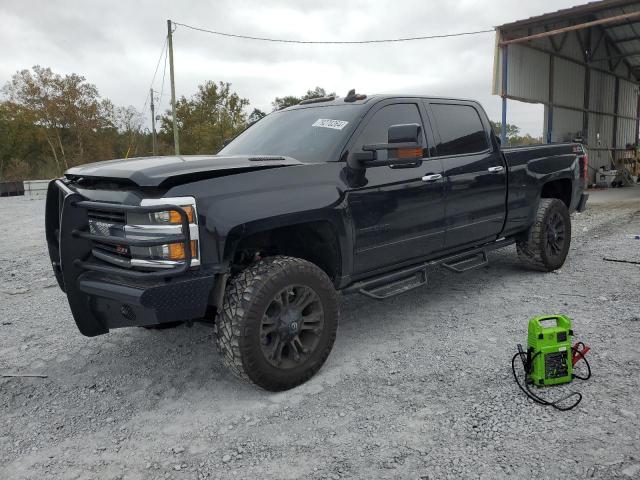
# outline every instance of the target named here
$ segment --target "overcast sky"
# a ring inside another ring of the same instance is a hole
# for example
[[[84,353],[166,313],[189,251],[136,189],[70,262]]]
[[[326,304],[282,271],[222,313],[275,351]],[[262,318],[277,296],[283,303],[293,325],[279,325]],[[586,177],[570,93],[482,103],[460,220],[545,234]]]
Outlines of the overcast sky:
[[[57,73],[79,73],[97,86],[102,96],[110,98],[117,104],[142,108],[166,35],[166,19],[210,29],[240,34],[306,40],[357,40],[441,34],[487,29],[508,22],[579,4],[574,0],[531,0],[527,2],[470,0],[450,1],[420,0],[370,1],[329,0],[251,1],[242,0],[193,1],[2,0],[0,10],[3,27],[0,31],[0,83],[4,84],[15,71],[38,64],[50,67]],[[500,119],[500,98],[491,95],[495,35],[491,33],[465,37],[388,44],[327,46],[278,44],[239,39],[228,39],[179,27],[173,36],[177,95],[191,96],[198,84],[210,80],[231,82],[238,94],[250,100],[252,106],[271,112],[270,104],[275,96],[301,95],[308,89],[321,86],[342,96],[352,87],[363,93],[413,93],[442,95],[479,99],[493,120]],[[541,134],[543,121],[542,106],[509,101],[509,122],[536,136]],[[168,68],[161,109],[168,107]],[[160,91],[164,64],[162,62],[153,88]]]

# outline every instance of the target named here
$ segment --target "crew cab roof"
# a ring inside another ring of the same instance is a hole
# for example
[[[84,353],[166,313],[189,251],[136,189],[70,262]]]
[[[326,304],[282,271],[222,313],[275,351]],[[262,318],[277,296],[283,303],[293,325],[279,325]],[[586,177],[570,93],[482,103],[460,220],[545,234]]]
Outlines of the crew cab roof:
[[[345,101],[345,97],[336,97],[332,101],[331,99],[316,101],[318,102],[298,104],[278,111],[284,111],[308,108],[327,106],[356,105],[364,105],[368,103],[372,103],[392,99],[422,99],[447,101],[468,102],[478,104],[477,100],[469,99],[417,94],[375,94],[371,95],[367,95],[364,99],[349,101]]]

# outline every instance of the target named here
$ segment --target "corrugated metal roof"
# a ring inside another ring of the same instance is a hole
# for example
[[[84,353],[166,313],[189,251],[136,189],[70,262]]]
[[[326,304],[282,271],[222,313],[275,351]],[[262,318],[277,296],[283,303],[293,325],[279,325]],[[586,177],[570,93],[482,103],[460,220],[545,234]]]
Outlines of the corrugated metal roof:
[[[595,1],[585,4],[567,8],[517,21],[504,24],[495,28],[506,29],[518,28],[532,24],[547,22],[550,20],[559,21],[569,18],[574,19],[581,15],[592,15],[604,10],[617,7],[623,7],[640,3],[633,0],[604,0],[600,1]]]
[[[500,94],[502,56],[507,53],[507,99],[545,103],[545,134],[551,125],[551,141],[564,141],[587,127],[586,136],[595,167],[609,164],[610,149],[621,148],[637,141],[637,116],[640,72],[640,15],[628,17],[630,13],[640,12],[640,0],[608,0],[593,2],[510,23],[497,27],[494,76],[494,93]],[[551,37],[537,35],[577,25],[576,32],[555,34]],[[589,27],[588,36],[583,24],[605,19],[609,20]],[[547,126],[548,115],[554,121]],[[502,40],[507,41],[504,48],[500,48]]]
[[[626,23],[605,27],[605,31],[607,35],[624,57],[629,64],[633,67],[640,66],[640,25],[635,21]],[[617,8],[606,10],[597,14],[597,18],[603,18],[611,16],[640,11],[640,3],[636,3]]]
[[[605,0],[596,1],[508,23],[495,28],[500,31],[507,31],[520,30],[524,28],[533,29],[543,25],[548,28],[554,24],[578,24],[640,11],[640,0]],[[621,63],[625,63],[632,69],[634,78],[640,78],[640,19],[635,19],[600,26],[613,46],[612,51],[601,53],[591,61],[596,64],[607,62],[607,69],[610,61],[614,71]]]

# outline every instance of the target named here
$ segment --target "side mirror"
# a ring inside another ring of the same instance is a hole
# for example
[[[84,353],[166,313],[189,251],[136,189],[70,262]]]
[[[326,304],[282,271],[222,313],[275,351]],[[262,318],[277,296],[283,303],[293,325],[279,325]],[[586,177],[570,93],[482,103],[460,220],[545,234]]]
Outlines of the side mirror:
[[[355,152],[351,154],[348,160],[349,166],[356,169],[381,166],[406,167],[416,166],[422,159],[423,155],[421,126],[417,124],[402,124],[390,126],[388,130],[388,143],[384,144],[368,144],[362,146],[363,152]],[[385,161],[377,159],[377,151],[384,150],[388,151],[388,157]]]
[[[402,124],[398,125],[393,125],[388,128],[388,144],[403,143],[410,143],[421,144],[421,126],[417,124]]]

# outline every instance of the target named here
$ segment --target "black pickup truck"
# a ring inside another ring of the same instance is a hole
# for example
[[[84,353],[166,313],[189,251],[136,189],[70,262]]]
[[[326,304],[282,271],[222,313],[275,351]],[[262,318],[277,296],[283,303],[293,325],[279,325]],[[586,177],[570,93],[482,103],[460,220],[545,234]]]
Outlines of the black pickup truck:
[[[487,264],[487,252],[516,243],[518,256],[528,266],[545,272],[560,268],[566,259],[571,239],[570,212],[585,209],[582,177],[586,169],[586,153],[580,144],[553,144],[503,150],[478,102],[425,96],[358,95],[351,91],[347,97],[314,99],[271,114],[246,129],[216,155],[156,157],[106,161],[72,168],[49,185],[46,208],[46,235],[53,268],[81,334],[88,336],[104,334],[113,328],[199,321],[213,324],[217,346],[233,373],[268,390],[284,390],[298,385],[317,373],[330,353],[336,335],[339,315],[339,293],[358,293],[381,300],[425,284],[437,265],[459,273]]]

